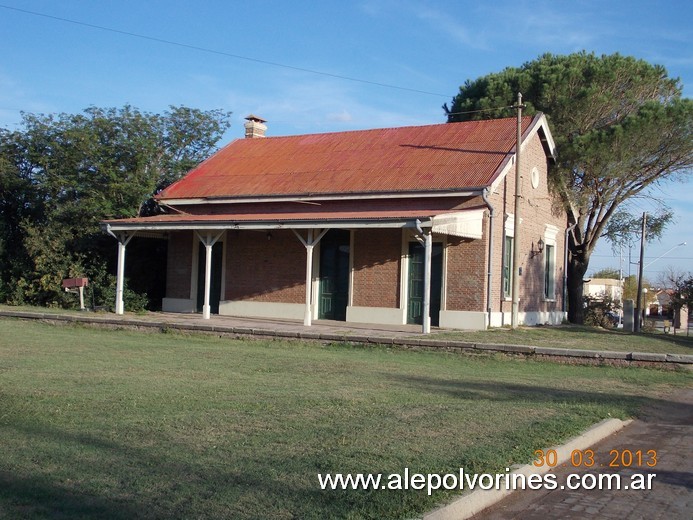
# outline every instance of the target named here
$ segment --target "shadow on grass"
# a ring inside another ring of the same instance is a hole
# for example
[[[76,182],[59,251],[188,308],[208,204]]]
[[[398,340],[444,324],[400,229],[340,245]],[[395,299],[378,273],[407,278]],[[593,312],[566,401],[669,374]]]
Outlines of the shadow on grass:
[[[665,424],[681,424],[681,417],[693,415],[693,404],[674,402],[662,399],[617,393],[603,393],[584,390],[575,390],[497,382],[471,382],[462,380],[429,378],[429,377],[394,375],[386,372],[382,376],[401,384],[423,391],[435,393],[442,392],[455,398],[478,401],[531,402],[539,404],[553,402],[577,405],[584,404],[596,404],[616,407],[626,415],[638,417],[646,421],[650,420],[648,416],[641,413],[645,409],[659,409],[656,421]],[[667,414],[660,411],[675,408],[677,413]]]
[[[649,338],[655,339],[659,341],[663,341],[691,349],[691,353],[693,354],[693,336],[688,336],[677,334],[678,335],[670,334],[662,334],[646,333],[642,336]]]
[[[374,496],[372,490],[322,491],[317,476],[324,462],[322,454],[297,456],[284,453],[273,455],[260,454],[248,456],[248,448],[239,447],[237,452],[224,451],[212,458],[205,456],[185,458],[186,447],[170,444],[166,447],[138,448],[85,434],[74,434],[46,424],[26,426],[4,426],[0,433],[26,439],[25,446],[42,446],[40,455],[28,450],[10,472],[0,459],[0,518],[30,520],[51,518],[124,520],[129,519],[238,518],[341,518],[343,512],[358,511],[355,518],[399,518],[398,507],[419,507],[423,502],[433,504],[431,496],[422,498],[416,493],[399,497]],[[85,461],[76,461],[58,450],[67,448],[67,452],[89,452],[92,456]],[[287,481],[279,476],[283,474],[291,476]],[[45,455],[52,445],[56,451]]]
[[[71,488],[52,481],[46,477],[20,476],[6,472],[0,470],[0,512],[3,518],[106,518],[114,520],[127,520],[138,517],[142,509],[136,503],[87,493],[77,488]]]
[[[173,445],[150,448],[134,447],[85,434],[75,434],[43,424],[3,426],[4,434],[27,439],[26,445],[41,448],[25,454],[12,472],[0,468],[0,518],[20,518],[24,519],[53,518],[115,519],[150,518],[235,517],[229,510],[235,504],[228,500],[228,490],[237,490],[239,496],[247,492],[267,496],[277,489],[270,480],[258,478],[234,465],[233,456],[227,461],[220,459],[211,462],[203,457],[186,460],[176,454],[189,451]],[[281,461],[257,464],[261,467],[254,475],[269,474]],[[223,494],[210,512],[205,510],[206,502],[217,500]],[[78,460],[85,454],[84,461]]]
[[[597,327],[582,326],[573,325],[560,327],[576,332],[595,333],[603,336],[608,335],[615,335],[628,337],[650,339],[667,342],[681,346],[693,349],[693,336],[687,336],[684,334],[666,334],[659,332],[645,332],[638,334],[624,331],[620,329],[605,329]]]
[[[645,340],[654,340],[660,342],[664,342],[690,349],[693,355],[693,336],[687,336],[684,334],[666,334],[655,332],[643,332],[642,335],[624,331],[621,329],[607,329],[599,327],[583,325],[561,325],[559,326],[522,328],[516,331],[501,329],[493,333],[504,333],[521,335],[535,337],[537,341],[557,341],[561,339],[561,332],[570,333],[569,340],[580,339],[575,336],[583,335],[587,336],[584,341],[590,341],[589,336],[594,336],[598,337],[602,340],[612,337],[625,338],[631,338],[639,343]],[[646,349],[639,347],[634,347],[633,351],[645,351]],[[584,348],[590,348],[587,344]]]

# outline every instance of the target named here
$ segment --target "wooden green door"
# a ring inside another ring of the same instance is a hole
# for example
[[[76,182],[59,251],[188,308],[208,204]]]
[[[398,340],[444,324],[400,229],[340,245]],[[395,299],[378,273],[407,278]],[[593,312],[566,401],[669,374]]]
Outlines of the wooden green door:
[[[210,295],[210,312],[213,314],[219,314],[219,304],[221,297],[221,291],[223,252],[223,242],[217,242],[212,247],[212,265]],[[204,302],[205,278],[205,271],[206,253],[204,245],[200,242],[198,252],[198,275],[197,298],[197,311],[202,313]]]
[[[417,242],[409,244],[408,302],[407,324],[423,324],[424,283],[425,267],[425,253],[424,246]],[[432,246],[430,309],[431,325],[435,326],[439,325],[439,315],[441,307],[442,285],[442,244],[435,242]]]
[[[320,240],[320,266],[318,308],[318,319],[346,320],[346,310],[348,303],[349,273],[350,241],[350,232],[343,230],[331,230]]]

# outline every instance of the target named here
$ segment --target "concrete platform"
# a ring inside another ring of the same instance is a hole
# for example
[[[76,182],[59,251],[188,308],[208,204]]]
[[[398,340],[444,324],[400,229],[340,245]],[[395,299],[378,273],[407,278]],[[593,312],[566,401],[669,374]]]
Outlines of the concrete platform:
[[[449,339],[440,334],[447,330],[433,327],[430,334],[422,334],[420,325],[380,325],[324,320],[315,320],[310,327],[304,326],[302,321],[259,318],[248,318],[214,315],[208,320],[203,319],[201,314],[191,314],[156,312],[115,314],[103,312],[45,311],[25,311],[5,308],[0,310],[0,316],[28,319],[89,323],[96,325],[175,330],[230,335],[356,343],[397,345],[406,348],[425,348],[461,351],[496,353],[535,357],[539,359],[563,361],[581,364],[612,364],[642,366],[655,366],[659,365],[680,366],[693,369],[693,355],[677,355],[631,352],[613,352],[500,344],[487,344]]]

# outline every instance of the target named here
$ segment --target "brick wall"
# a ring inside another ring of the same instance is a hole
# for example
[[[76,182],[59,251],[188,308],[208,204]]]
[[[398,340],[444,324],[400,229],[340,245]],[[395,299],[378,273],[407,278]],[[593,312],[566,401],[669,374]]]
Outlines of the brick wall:
[[[566,220],[564,212],[559,209],[548,189],[547,178],[548,167],[545,154],[539,137],[535,135],[522,151],[521,177],[522,181],[521,218],[519,243],[515,239],[515,247],[519,247],[520,263],[523,273],[520,279],[520,312],[549,311],[558,311],[562,310],[564,235]],[[515,172],[513,166],[490,199],[496,211],[494,230],[492,310],[511,312],[511,301],[503,299],[502,290],[502,264],[505,223],[506,214],[514,214]],[[532,243],[536,252],[539,238],[545,241],[544,235],[547,223],[558,228],[555,245],[555,301],[546,301],[544,297],[544,254],[531,255]],[[539,186],[533,189],[531,182],[531,170],[536,167],[539,173]]]
[[[227,236],[225,291],[225,298],[229,300],[245,300],[284,303],[305,303],[305,281],[306,249],[291,230],[272,230],[270,241],[265,231],[228,231]]]
[[[400,229],[359,229],[354,232],[353,253],[353,306],[399,308],[400,269],[401,261],[402,235]]]
[[[190,298],[191,282],[193,235],[191,231],[172,232],[169,237],[168,246],[166,288],[166,297],[171,298],[175,298],[186,299]]]
[[[446,249],[447,276],[445,302],[446,300],[445,310],[458,311],[483,311],[485,307],[487,258],[488,250],[485,239],[477,240],[449,236]],[[485,234],[488,227],[484,227]]]

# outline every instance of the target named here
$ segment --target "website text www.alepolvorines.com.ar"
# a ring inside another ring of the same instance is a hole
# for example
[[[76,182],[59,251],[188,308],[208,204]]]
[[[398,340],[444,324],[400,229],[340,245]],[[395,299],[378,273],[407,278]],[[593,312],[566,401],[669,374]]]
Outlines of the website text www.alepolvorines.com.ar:
[[[505,473],[468,473],[461,467],[458,473],[437,474],[433,473],[412,473],[407,467],[403,472],[386,474],[376,473],[336,473],[318,474],[319,487],[323,490],[425,490],[429,495],[438,490],[508,490],[550,490],[559,489],[576,490],[580,489],[593,490],[651,490],[656,473],[634,473],[626,476],[616,473],[569,473],[564,480],[552,473],[538,474],[512,473],[508,467]]]

